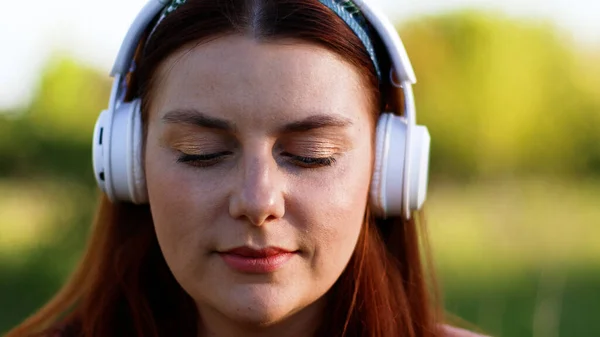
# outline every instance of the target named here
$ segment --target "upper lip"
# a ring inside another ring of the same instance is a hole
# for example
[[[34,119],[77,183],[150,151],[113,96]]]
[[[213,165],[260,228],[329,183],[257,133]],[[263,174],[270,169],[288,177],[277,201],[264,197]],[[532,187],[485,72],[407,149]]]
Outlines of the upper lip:
[[[245,257],[255,258],[268,257],[280,254],[292,253],[293,251],[278,247],[268,247],[257,249],[246,246],[238,247],[221,252],[221,253],[239,255]]]

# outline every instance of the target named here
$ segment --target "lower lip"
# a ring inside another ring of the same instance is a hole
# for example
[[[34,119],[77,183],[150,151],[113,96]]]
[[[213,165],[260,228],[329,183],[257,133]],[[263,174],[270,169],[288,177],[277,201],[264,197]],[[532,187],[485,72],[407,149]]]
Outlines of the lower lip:
[[[221,253],[220,255],[226,264],[233,269],[240,272],[245,273],[259,274],[264,273],[271,273],[279,269],[292,258],[295,253],[289,252],[284,252],[266,257],[254,258],[233,254]]]

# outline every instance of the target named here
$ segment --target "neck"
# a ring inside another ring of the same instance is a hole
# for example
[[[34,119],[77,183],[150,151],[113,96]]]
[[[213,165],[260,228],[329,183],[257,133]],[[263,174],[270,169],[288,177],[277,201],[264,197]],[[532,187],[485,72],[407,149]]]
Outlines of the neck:
[[[237,321],[217,311],[213,308],[199,308],[201,326],[199,328],[199,337],[279,337],[283,336],[290,337],[314,337],[320,323],[324,308],[324,300],[323,298],[309,306],[287,316],[275,322],[265,324],[265,323],[242,321]]]

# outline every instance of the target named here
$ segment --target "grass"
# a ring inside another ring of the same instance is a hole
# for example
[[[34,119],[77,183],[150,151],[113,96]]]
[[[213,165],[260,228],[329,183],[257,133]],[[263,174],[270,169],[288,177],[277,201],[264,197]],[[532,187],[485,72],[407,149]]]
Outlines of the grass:
[[[524,336],[543,337],[600,336],[600,323],[597,319],[600,308],[600,211],[600,182],[528,181],[482,182],[466,186],[438,185],[430,193],[427,212],[429,234],[446,299],[446,306],[449,311],[473,323],[493,336]]]
[[[570,183],[550,181],[505,181],[497,183],[483,183],[466,186],[443,186],[432,190],[428,202],[428,212],[430,236],[439,258],[445,263],[461,266],[468,265],[490,266],[488,259],[493,254],[495,264],[520,266],[525,264],[546,265],[581,263],[600,265],[600,246],[598,240],[600,230],[600,182],[586,182]]]
[[[600,323],[597,318],[600,309],[600,182],[586,181],[515,180],[461,185],[432,182],[426,210],[430,239],[448,311],[474,324],[492,336],[529,337],[573,337],[600,336]],[[46,183],[0,180],[0,260],[2,264],[0,271],[0,331],[6,331],[32,312],[56,291],[76,261],[83,246],[94,202],[88,189],[63,182]]]

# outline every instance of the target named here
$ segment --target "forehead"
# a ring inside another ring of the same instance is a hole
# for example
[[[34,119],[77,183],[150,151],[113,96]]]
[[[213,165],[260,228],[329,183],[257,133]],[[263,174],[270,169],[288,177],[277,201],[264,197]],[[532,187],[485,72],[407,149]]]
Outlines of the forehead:
[[[262,42],[240,35],[228,35],[200,45],[183,48],[171,56],[159,67],[152,98],[151,114],[161,116],[170,110],[190,108],[235,119],[246,119],[263,122],[292,117],[299,118],[318,113],[334,113],[357,119],[369,119],[369,104],[364,82],[356,68],[331,51],[317,45],[291,39]]]

